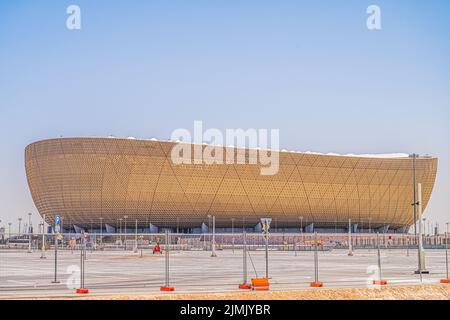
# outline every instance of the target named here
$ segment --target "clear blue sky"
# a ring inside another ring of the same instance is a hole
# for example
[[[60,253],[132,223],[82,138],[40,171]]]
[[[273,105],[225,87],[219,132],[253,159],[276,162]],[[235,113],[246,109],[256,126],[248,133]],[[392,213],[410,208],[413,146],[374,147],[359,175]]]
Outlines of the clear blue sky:
[[[439,159],[438,180],[426,214],[434,221],[442,223],[450,220],[448,198],[450,191],[450,6],[449,0],[419,1],[363,1],[141,1],[15,1],[0,2],[0,200],[0,218],[3,225],[31,211],[37,219],[37,211],[30,196],[24,172],[24,149],[27,144],[40,139],[62,136],[105,135],[168,138],[173,130],[181,127],[192,128],[194,120],[203,120],[206,127],[224,128],[280,128],[281,148],[307,151],[350,153],[381,153],[400,152],[438,155]],[[369,31],[366,27],[366,9],[371,3],[381,6],[382,31]],[[82,30],[70,31],[66,28],[66,7],[74,3],[81,7]]]

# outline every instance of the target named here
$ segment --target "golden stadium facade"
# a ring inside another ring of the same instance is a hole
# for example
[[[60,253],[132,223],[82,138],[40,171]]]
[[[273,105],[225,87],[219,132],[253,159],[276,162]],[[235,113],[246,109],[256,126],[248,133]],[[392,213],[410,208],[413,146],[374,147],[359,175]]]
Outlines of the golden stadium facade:
[[[235,227],[255,227],[263,217],[272,217],[272,228],[299,228],[299,226],[331,229],[347,227],[349,219],[361,229],[387,227],[392,230],[403,230],[413,224],[413,157],[384,157],[328,155],[296,152],[279,152],[279,170],[276,175],[264,176],[260,174],[260,165],[246,164],[174,164],[171,159],[171,150],[176,142],[165,141],[112,138],[61,138],[38,141],[27,146],[25,152],[26,175],[33,200],[40,214],[45,214],[47,222],[52,225],[57,214],[63,218],[65,226],[77,226],[81,228],[98,227],[102,224],[117,227],[120,219],[127,218],[130,226],[134,226],[136,219],[139,228],[146,228],[151,225],[161,228],[178,228],[191,231],[208,223],[210,217],[215,216],[217,228],[228,228],[234,223]],[[430,198],[436,177],[437,157],[416,157],[416,182],[422,184],[424,211]]]

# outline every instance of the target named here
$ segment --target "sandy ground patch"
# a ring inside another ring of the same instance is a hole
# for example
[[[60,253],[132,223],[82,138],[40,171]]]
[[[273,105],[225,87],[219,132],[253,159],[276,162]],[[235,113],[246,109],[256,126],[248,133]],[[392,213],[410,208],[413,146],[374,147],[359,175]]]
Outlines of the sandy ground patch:
[[[243,292],[213,293],[189,294],[178,294],[174,293],[168,294],[142,295],[97,296],[87,296],[74,299],[101,300],[450,300],[450,286],[446,285],[423,285],[418,286],[384,287],[379,289],[359,288],[315,289],[284,291],[254,292],[253,291]]]

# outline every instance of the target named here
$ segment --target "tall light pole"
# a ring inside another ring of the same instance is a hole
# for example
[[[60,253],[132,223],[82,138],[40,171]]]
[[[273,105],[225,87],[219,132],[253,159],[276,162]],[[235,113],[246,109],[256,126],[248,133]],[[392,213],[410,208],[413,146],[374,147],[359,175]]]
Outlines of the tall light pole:
[[[8,239],[12,238],[11,237],[11,227],[12,223],[10,221],[8,224]]]
[[[416,221],[417,219],[417,210],[416,205],[417,207],[416,192],[416,159],[417,155],[414,153],[412,154],[413,162],[413,203],[414,225],[414,235],[418,234],[417,233]]]
[[[418,269],[415,274],[429,273],[426,271],[425,260],[425,255],[423,247],[422,220],[422,184],[418,182],[418,214],[417,219],[419,223],[418,246]]]
[[[29,239],[28,244],[28,253],[29,253],[33,252],[31,250],[31,239],[32,237],[31,230],[32,232],[31,227],[31,217],[32,213],[28,213],[29,218],[28,221],[28,241]]]

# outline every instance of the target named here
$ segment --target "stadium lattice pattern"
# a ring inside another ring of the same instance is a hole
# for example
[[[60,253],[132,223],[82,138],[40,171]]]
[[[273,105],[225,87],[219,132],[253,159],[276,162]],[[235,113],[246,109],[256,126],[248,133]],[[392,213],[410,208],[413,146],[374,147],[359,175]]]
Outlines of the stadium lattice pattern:
[[[175,142],[111,138],[59,138],[36,142],[28,146],[25,151],[26,174],[33,199],[40,214],[46,214],[48,224],[53,224],[55,215],[60,214],[66,224],[84,227],[99,226],[101,217],[103,222],[112,226],[118,226],[118,219],[128,216],[130,227],[137,218],[140,229],[150,224],[161,227],[200,227],[202,223],[208,223],[208,215],[215,216],[217,227],[229,227],[234,217],[236,226],[255,226],[261,217],[272,217],[277,227],[299,227],[301,216],[303,226],[314,222],[315,227],[347,227],[349,217],[355,223],[367,226],[370,222],[373,228],[389,224],[392,229],[410,226],[413,222],[413,208],[412,157],[388,158],[326,155],[292,152],[279,152],[280,166],[278,174],[271,176],[261,176],[260,165],[240,164],[195,164],[174,165],[170,156]],[[416,161],[416,178],[423,186],[423,208],[425,209],[430,197],[436,176],[437,157],[418,157]]]

